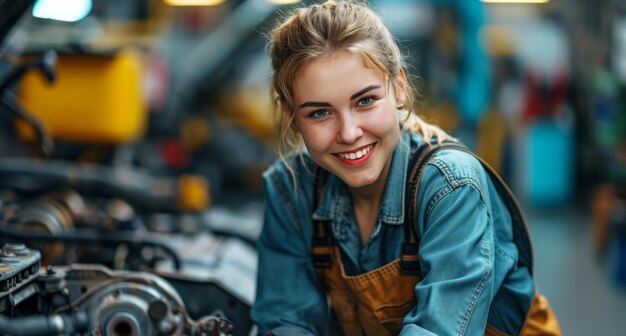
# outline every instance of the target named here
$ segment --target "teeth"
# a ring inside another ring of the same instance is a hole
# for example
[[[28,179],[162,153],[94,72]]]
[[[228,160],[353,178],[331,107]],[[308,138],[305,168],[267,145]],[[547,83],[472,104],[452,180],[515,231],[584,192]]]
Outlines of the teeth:
[[[344,159],[355,160],[355,159],[359,159],[366,155],[372,149],[373,145],[372,145],[367,146],[367,147],[352,153],[342,153],[338,154],[338,156]]]

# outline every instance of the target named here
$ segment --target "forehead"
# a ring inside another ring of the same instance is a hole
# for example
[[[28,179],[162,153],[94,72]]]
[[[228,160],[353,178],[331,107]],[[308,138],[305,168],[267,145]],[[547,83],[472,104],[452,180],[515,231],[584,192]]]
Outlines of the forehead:
[[[345,51],[341,51],[327,55],[321,56],[304,65],[296,74],[293,82],[294,98],[297,104],[304,101],[329,101],[335,99],[345,99],[345,96],[349,97],[356,92],[369,85],[381,85],[382,88],[386,87],[384,78],[380,71],[373,66],[369,66],[365,61],[362,55]]]

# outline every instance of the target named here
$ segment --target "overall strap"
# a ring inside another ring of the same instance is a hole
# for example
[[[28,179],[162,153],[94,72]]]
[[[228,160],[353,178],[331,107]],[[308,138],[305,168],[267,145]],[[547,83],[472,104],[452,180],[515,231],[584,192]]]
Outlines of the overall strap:
[[[416,209],[417,191],[421,176],[425,168],[432,157],[436,153],[435,149],[437,145],[425,142],[411,153],[408,167],[411,169],[406,180],[404,207],[405,211],[404,232],[404,240],[402,244],[400,263],[401,272],[405,275],[421,275],[421,270],[419,256],[419,234],[416,226],[417,222],[415,218]]]
[[[332,263],[332,245],[333,243],[330,222],[326,221],[314,220],[313,225],[312,256],[315,269],[327,269],[331,267]],[[314,173],[314,185],[312,211],[316,210],[321,199],[322,192],[329,173],[321,167],[317,166]]]
[[[411,172],[407,181],[407,188],[405,194],[405,209],[410,209],[405,217],[405,239],[402,250],[402,260],[406,260],[405,265],[408,272],[415,271],[413,259],[418,255],[418,251],[420,238],[415,217],[416,212],[418,188],[423,171],[432,157],[441,150],[450,149],[460,150],[473,156],[480,162],[487,172],[504,202],[511,216],[514,241],[518,248],[520,254],[518,264],[528,267],[529,271],[533,275],[533,251],[528,226],[520,206],[513,194],[506,184],[493,168],[488,165],[485,161],[459,142],[453,141],[446,141],[440,144],[425,143],[420,146],[412,153]],[[416,261],[419,273],[419,257]]]

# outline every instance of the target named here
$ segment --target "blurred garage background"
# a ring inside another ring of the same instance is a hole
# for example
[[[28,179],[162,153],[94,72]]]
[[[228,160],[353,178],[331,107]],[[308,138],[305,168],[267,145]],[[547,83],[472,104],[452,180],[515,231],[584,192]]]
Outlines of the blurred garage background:
[[[313,1],[265,0],[0,0],[0,224],[2,241],[20,241],[42,251],[41,264],[96,263],[112,269],[155,272],[183,284],[178,275],[185,274],[185,285],[176,286],[189,310],[199,316],[220,310],[238,326],[237,333],[245,336],[252,328],[246,314],[253,298],[256,255],[253,245],[262,223],[263,203],[261,172],[276,159],[275,119],[269,94],[270,63],[265,51],[267,34],[286,12]],[[415,83],[421,93],[417,109],[425,119],[438,124],[467,144],[499,171],[519,198],[528,218],[534,240],[537,281],[542,293],[549,298],[566,335],[622,335],[626,329],[626,69],[626,2],[617,0],[371,0],[369,5],[385,19],[408,58]],[[206,296],[215,302],[209,308],[188,298],[196,289],[190,283],[209,283],[217,289]]]

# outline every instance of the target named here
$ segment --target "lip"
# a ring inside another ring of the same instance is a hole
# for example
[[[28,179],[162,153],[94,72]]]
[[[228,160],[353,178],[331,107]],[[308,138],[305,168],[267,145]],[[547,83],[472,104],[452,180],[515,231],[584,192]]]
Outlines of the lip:
[[[358,159],[352,160],[345,159],[341,157],[336,154],[333,154],[333,157],[339,161],[341,163],[347,166],[352,166],[350,167],[359,166],[366,163],[371,157],[377,146],[377,143],[373,143],[358,148],[349,152],[354,152],[367,147],[371,145],[372,147],[368,153],[362,157]],[[345,153],[347,152],[343,152],[341,153]]]

